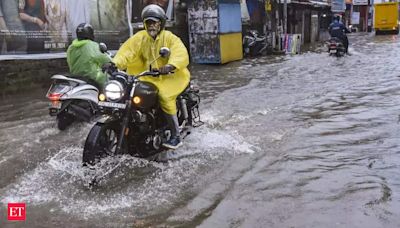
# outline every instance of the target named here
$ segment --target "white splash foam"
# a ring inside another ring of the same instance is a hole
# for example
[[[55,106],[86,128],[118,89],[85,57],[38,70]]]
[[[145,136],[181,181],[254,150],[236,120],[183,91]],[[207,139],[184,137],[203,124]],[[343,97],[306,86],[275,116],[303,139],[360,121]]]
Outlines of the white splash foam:
[[[96,175],[106,172],[110,164],[119,162],[119,170],[108,178],[112,180],[106,180],[106,185],[115,178],[135,175],[135,170],[142,168],[151,168],[151,172],[143,177],[142,183],[135,183],[135,181],[121,189],[97,194],[90,191],[83,187],[87,177],[85,172],[81,165],[82,148],[76,147],[64,148],[44,162],[40,163],[37,168],[19,178],[16,183],[6,187],[1,202],[25,202],[31,204],[38,204],[57,203],[60,209],[70,214],[84,215],[87,219],[98,214],[109,215],[122,209],[154,211],[161,207],[165,207],[178,200],[179,192],[194,179],[199,169],[213,159],[220,159],[221,156],[254,153],[255,148],[235,133],[231,133],[203,127],[194,131],[185,141],[184,147],[178,149],[177,153],[181,155],[181,158],[165,163],[150,162],[146,160],[126,156],[103,159],[96,171]]]

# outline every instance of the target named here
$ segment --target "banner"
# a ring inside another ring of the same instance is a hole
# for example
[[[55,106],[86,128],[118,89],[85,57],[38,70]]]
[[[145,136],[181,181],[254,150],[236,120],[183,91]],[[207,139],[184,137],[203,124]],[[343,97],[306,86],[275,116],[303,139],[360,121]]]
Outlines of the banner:
[[[99,42],[105,42],[110,49],[118,49],[121,43],[125,41],[129,36],[130,32],[129,25],[129,19],[131,10],[130,5],[130,0],[26,0],[0,0],[0,54],[4,55],[65,52],[72,40],[76,38],[76,27],[81,23],[90,23],[93,27],[95,31],[95,40]]]
[[[353,5],[368,5],[368,0],[353,0]]]
[[[346,9],[345,2],[344,0],[332,0],[331,3],[331,11],[334,12],[345,12]]]
[[[167,21],[173,21],[174,19],[174,0],[132,0],[133,7],[132,14],[132,22],[134,27],[137,28],[141,28],[143,27],[141,15],[142,9],[146,6],[150,4],[156,4],[162,7],[164,10],[167,16]]]
[[[360,12],[352,12],[351,19],[351,23],[352,25],[356,25],[360,24]]]

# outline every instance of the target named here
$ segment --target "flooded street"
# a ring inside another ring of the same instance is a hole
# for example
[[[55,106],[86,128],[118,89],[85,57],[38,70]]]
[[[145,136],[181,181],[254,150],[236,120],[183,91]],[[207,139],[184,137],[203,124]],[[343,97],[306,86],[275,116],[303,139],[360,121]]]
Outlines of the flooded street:
[[[63,132],[58,130],[54,119],[48,115],[47,102],[44,98],[47,89],[36,91],[28,96],[19,96],[0,101],[0,227],[182,227],[400,227],[400,63],[400,38],[396,36],[375,36],[371,34],[351,34],[350,39],[350,55],[343,58],[331,57],[321,49],[295,56],[271,56],[240,61],[221,66],[191,66],[192,77],[201,90],[201,114],[204,125],[193,130],[170,161],[161,163],[126,156],[115,158],[121,161],[119,167],[107,175],[97,188],[90,190],[85,186],[85,178],[81,164],[83,144],[92,124],[77,124]],[[26,222],[8,222],[6,214],[7,204],[11,202],[24,202],[27,206]]]

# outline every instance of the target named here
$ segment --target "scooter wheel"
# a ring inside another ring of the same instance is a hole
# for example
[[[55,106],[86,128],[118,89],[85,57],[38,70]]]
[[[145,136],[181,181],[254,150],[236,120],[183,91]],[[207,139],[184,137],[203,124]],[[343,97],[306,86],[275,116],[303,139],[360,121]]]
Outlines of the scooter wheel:
[[[71,125],[74,121],[74,117],[71,115],[63,112],[57,115],[57,125],[59,130],[64,130]]]

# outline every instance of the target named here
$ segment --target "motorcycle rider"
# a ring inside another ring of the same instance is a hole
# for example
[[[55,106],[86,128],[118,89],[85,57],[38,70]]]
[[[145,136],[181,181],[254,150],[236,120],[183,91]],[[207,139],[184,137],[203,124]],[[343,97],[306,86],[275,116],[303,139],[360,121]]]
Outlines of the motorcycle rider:
[[[189,62],[189,58],[187,50],[180,38],[175,35],[172,32],[164,30],[167,17],[164,10],[159,6],[155,4],[151,4],[143,8],[141,16],[145,29],[138,32],[126,41],[121,47],[114,58],[112,63],[106,64],[102,69],[113,68],[113,63],[119,69],[126,70],[129,75],[136,75],[147,70],[151,63],[153,70],[157,70],[162,74],[158,77],[141,77],[140,80],[151,82],[158,88],[161,108],[165,114],[171,134],[170,139],[162,145],[171,149],[175,149],[182,145],[177,114],[176,98],[188,86],[190,79],[190,73],[187,68]],[[169,58],[159,58],[157,61],[153,62],[158,56],[158,52],[163,47],[168,47],[171,51]]]
[[[68,47],[67,54],[67,61],[69,68],[71,74],[84,77],[84,80],[91,84],[93,84],[98,88],[102,88],[107,78],[106,74],[102,72],[101,67],[104,63],[110,62],[111,58],[106,54],[101,52],[98,43],[94,41],[94,32],[93,28],[90,24],[86,23],[80,23],[76,29],[77,39],[73,40],[72,44]]]
[[[350,32],[345,25],[341,22],[340,17],[339,15],[335,15],[333,22],[329,25],[329,33],[333,39],[335,37],[342,41],[345,48],[345,53],[349,52],[348,51],[349,42],[346,33],[350,33]]]

